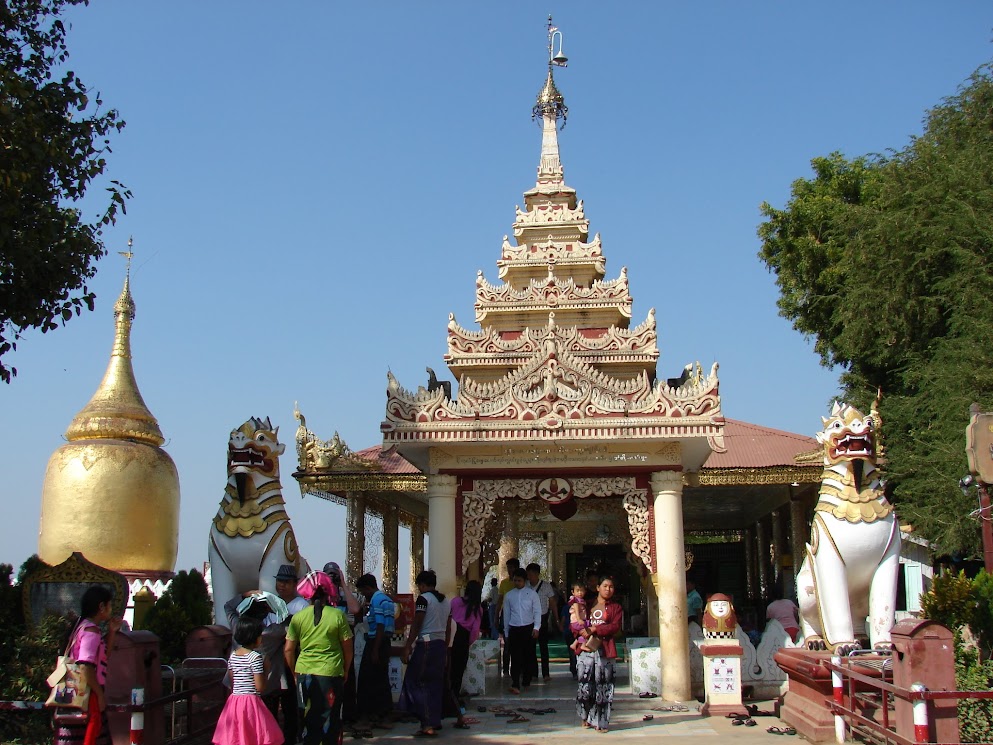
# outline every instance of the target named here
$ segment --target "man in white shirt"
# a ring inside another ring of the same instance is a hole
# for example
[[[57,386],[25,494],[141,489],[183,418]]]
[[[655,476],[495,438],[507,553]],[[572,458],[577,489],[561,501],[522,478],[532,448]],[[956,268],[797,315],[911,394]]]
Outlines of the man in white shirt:
[[[510,651],[510,671],[512,683],[508,691],[513,694],[520,694],[522,684],[525,689],[529,686],[536,667],[534,648],[534,641],[538,638],[541,625],[540,601],[536,592],[527,585],[527,574],[525,570],[518,568],[513,575],[514,587],[504,595],[502,608],[505,643]]]
[[[540,579],[540,566],[536,563],[530,563],[526,569],[528,584],[537,594],[540,602],[541,620],[541,625],[537,642],[540,652],[542,677],[545,682],[550,681],[549,655],[548,643],[549,637],[549,626],[558,631],[557,594],[549,582]]]

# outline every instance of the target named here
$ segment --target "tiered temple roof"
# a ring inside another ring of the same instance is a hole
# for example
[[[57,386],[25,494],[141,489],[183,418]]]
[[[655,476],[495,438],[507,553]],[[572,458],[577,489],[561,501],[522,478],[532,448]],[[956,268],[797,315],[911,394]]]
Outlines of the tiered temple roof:
[[[590,440],[621,438],[646,441],[681,440],[684,448],[683,467],[698,468],[713,449],[721,450],[722,421],[716,363],[706,375],[699,364],[686,366],[681,378],[668,381],[657,377],[658,348],[655,309],[634,328],[630,328],[633,301],[625,267],[613,278],[606,278],[606,262],[599,233],[589,240],[589,221],[574,188],[567,186],[559,153],[557,124],[567,111],[550,69],[533,114],[542,123],[542,144],[535,186],[524,193],[524,208],[517,207],[513,230],[514,244],[505,236],[497,265],[501,284],[490,283],[479,271],[476,282],[475,319],[481,330],[465,329],[450,314],[446,362],[459,384],[456,396],[439,384],[410,391],[389,374],[386,419],[381,425],[385,448],[400,444],[402,454],[424,467],[414,450],[450,443],[477,443],[551,439]]]

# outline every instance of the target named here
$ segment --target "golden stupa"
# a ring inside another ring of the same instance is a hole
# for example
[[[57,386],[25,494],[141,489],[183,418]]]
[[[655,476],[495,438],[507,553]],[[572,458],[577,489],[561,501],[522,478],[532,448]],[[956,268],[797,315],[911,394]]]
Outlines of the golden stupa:
[[[145,404],[136,384],[131,357],[130,332],[136,309],[130,291],[130,250],[127,254],[129,265],[122,293],[115,304],[115,335],[110,361],[102,382],[88,404],[74,417],[65,435],[68,442],[55,451],[49,461],[43,485],[39,550],[40,558],[51,565],[60,564],[76,550],[97,565],[129,574],[145,576],[173,571],[177,557],[180,496],[178,473],[172,458],[160,447],[164,441],[157,422]]]

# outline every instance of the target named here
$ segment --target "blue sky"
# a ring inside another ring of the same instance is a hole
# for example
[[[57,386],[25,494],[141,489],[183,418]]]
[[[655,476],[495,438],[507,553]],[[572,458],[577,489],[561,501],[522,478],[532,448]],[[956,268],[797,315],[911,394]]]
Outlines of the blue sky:
[[[424,383],[426,364],[443,373],[448,312],[472,329],[476,269],[495,283],[500,243],[535,176],[541,135],[529,112],[545,75],[545,17],[552,11],[571,64],[556,76],[571,113],[560,140],[567,181],[584,198],[592,232],[602,232],[609,279],[628,266],[636,324],[657,308],[663,376],[673,376],[690,361],[719,362],[724,412],[733,418],[812,435],[836,390],[836,373],[821,368],[809,344],[777,315],[774,279],[756,257],[760,202],[784,205],[793,179],[809,175],[809,159],[838,150],[850,156],[900,147],[921,128],[922,115],[991,57],[993,6],[986,2],[678,3],[377,3],[95,2],[71,11],[70,66],[128,120],[110,158],[109,173],[135,192],[126,216],[105,236],[111,254],[99,263],[96,310],[47,335],[29,333],[9,360],[20,372],[13,385],[0,387],[1,437],[7,472],[0,560],[17,565],[37,548],[41,487],[47,459],[102,378],[113,335],[112,307],[123,281],[124,263],[116,254],[134,234],[135,370],[144,398],[161,425],[182,480],[179,569],[201,566],[210,523],[224,488],[227,433],[251,416],[272,417],[289,449],[282,461],[284,493],[303,551],[314,564],[344,559],[342,508],[300,494],[293,478],[294,400],[321,437],[337,430],[354,450],[377,444],[388,368],[410,389]]]

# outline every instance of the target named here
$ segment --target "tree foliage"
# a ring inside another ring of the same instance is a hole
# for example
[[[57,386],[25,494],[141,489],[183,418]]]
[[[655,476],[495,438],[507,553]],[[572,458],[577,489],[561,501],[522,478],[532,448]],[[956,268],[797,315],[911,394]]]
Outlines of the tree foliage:
[[[212,608],[206,583],[201,573],[194,569],[188,572],[180,571],[173,579],[168,588],[149,611],[144,621],[143,628],[156,634],[160,641],[160,653],[164,664],[171,664],[185,658],[185,645],[188,634],[196,627],[210,624],[212,620]]]
[[[813,338],[823,364],[841,369],[841,381],[850,402],[866,408],[879,387],[883,390],[882,412],[887,446],[889,486],[901,516],[946,551],[975,552],[979,544],[978,523],[968,515],[977,506],[956,487],[965,470],[964,434],[970,402],[977,401],[986,410],[993,406],[993,369],[986,360],[993,345],[993,184],[993,66],[985,65],[954,94],[926,114],[923,133],[898,151],[849,159],[838,153],[812,160],[814,177],[793,182],[790,201],[783,210],[764,202],[760,257],[777,278],[780,311],[802,334]]]
[[[62,69],[67,59],[66,28],[61,17],[67,5],[85,4],[88,0],[8,0],[0,5],[0,379],[8,383],[17,370],[3,362],[25,330],[36,328],[44,333],[57,328],[86,308],[92,310],[95,297],[85,283],[95,275],[95,263],[105,252],[101,231],[115,221],[118,210],[124,211],[130,192],[118,182],[110,181],[106,202],[91,221],[84,217],[80,203],[92,182],[104,174],[111,135],[125,127],[116,110],[105,110],[98,94],[93,94],[73,72]]]

